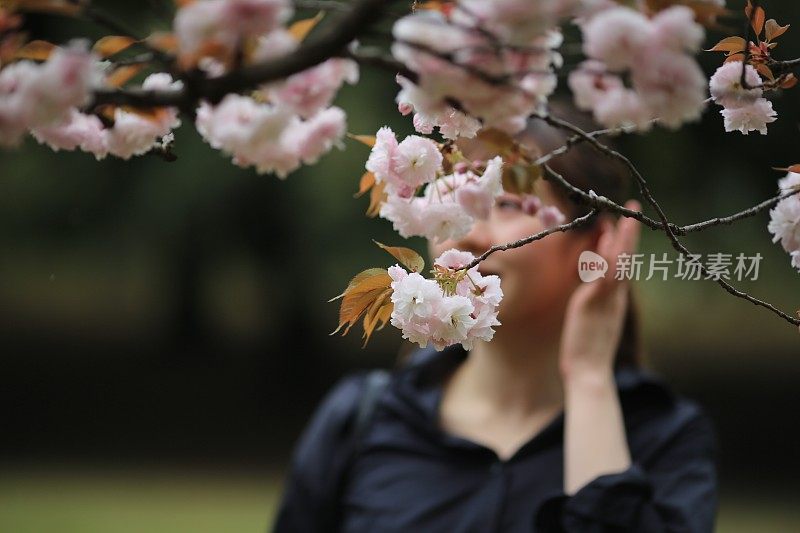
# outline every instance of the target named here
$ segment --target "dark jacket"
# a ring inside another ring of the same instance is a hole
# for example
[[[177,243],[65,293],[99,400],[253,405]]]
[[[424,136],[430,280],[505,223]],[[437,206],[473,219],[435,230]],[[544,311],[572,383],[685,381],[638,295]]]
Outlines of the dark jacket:
[[[596,477],[570,497],[563,492],[563,412],[504,462],[488,447],[443,432],[437,425],[442,378],[467,356],[460,346],[439,353],[429,349],[416,352],[409,364],[395,372],[389,385],[379,399],[372,422],[361,440],[363,447],[348,468],[347,452],[352,448],[352,426],[365,374],[357,372],[342,379],[320,404],[297,445],[273,533],[339,531],[350,533],[432,532],[452,533],[523,532],[712,532],[718,503],[715,458],[716,439],[711,423],[697,405],[672,393],[664,384],[645,371],[629,368],[618,369],[615,373],[633,465],[623,472]],[[341,497],[334,504],[335,518],[329,513],[331,496],[342,479]]]

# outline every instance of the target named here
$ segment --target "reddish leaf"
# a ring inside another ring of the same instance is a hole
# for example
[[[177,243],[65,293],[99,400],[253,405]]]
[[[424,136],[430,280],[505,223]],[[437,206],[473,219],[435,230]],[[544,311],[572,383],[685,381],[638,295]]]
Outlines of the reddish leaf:
[[[745,8],[745,16],[751,21],[751,25],[757,38],[760,35],[764,27],[766,18],[765,10],[760,6],[757,7],[755,13],[753,13],[753,6],[750,0],[748,2]]]
[[[107,57],[112,56],[128,48],[137,42],[135,39],[125,36],[106,36],[96,42],[93,47],[93,51],[104,58]]]
[[[393,247],[387,246],[379,242],[374,241],[377,245],[389,253],[399,261],[404,267],[410,271],[419,273],[424,269],[425,263],[423,258],[415,251],[411,249],[403,247]]]
[[[771,70],[765,64],[762,63],[755,65],[756,70],[763,76],[770,80],[770,81],[774,81],[775,78]]]
[[[796,86],[798,82],[798,78],[793,74],[788,74],[783,81],[780,86],[783,89],[790,89]]]
[[[779,37],[785,33],[789,29],[790,25],[780,26],[775,19],[769,19],[765,25],[765,33],[767,41],[771,41]]]

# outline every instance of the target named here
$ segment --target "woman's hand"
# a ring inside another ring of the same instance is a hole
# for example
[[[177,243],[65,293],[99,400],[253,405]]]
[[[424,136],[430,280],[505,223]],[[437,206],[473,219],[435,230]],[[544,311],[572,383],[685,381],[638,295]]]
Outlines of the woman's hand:
[[[616,223],[608,219],[603,220],[596,252],[606,260],[608,267],[605,276],[594,281],[581,284],[574,292],[567,306],[561,344],[560,364],[562,375],[566,380],[585,377],[596,378],[609,377],[612,372],[614,359],[621,336],[626,311],[629,280],[615,280],[618,256],[624,253],[633,254],[637,248],[641,225],[638,220],[622,216]],[[624,207],[637,211],[642,208],[637,200],[629,200]]]

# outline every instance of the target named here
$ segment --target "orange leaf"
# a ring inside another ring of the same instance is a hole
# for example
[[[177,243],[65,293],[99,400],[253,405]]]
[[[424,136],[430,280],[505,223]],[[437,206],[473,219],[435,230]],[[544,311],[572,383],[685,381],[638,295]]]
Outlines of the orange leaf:
[[[795,164],[785,168],[783,168],[773,167],[773,170],[784,172],[799,173],[800,173],[800,164]]]
[[[39,12],[66,15],[67,16],[74,16],[78,14],[82,11],[83,7],[82,3],[78,2],[71,2],[67,0],[17,0],[9,2],[9,9],[12,10],[27,12]]]
[[[770,19],[766,21],[765,29],[765,33],[767,41],[771,41],[779,37],[785,33],[789,29],[790,25],[780,26],[775,19]]]
[[[366,346],[372,333],[380,320],[382,322],[380,330],[386,324],[391,317],[393,306],[391,300],[391,296],[393,292],[392,288],[387,288],[377,297],[364,315],[363,325],[364,332],[362,336],[364,340],[362,348]]]
[[[52,43],[41,40],[35,40],[29,42],[15,52],[15,56],[14,54],[15,59],[25,59],[37,61],[46,61],[54,50],[58,47]]]
[[[336,330],[330,334],[335,334],[346,325],[343,335],[347,333],[350,329],[369,309],[375,303],[376,299],[380,298],[391,285],[392,279],[385,269],[370,269],[361,273],[353,279],[346,290],[342,295],[342,302],[340,308],[339,324]]]
[[[306,37],[321,20],[324,16],[324,12],[321,11],[311,18],[295,21],[288,29],[289,33],[298,41],[303,41]]]
[[[359,198],[368,191],[375,185],[376,181],[375,175],[371,172],[367,172],[362,175],[360,180],[358,192],[354,196],[355,198]]]
[[[128,48],[137,42],[135,39],[125,36],[107,36],[98,40],[93,47],[93,51],[104,58],[107,57],[112,56]]]
[[[765,64],[762,63],[755,65],[756,70],[763,76],[770,80],[770,81],[774,81],[774,76],[771,70]]]
[[[195,3],[195,0],[174,0],[175,5],[180,8],[185,7],[191,4]]]
[[[117,88],[121,87],[140,72],[144,68],[145,64],[137,64],[133,65],[125,65],[117,68],[110,74],[106,78],[106,82],[109,86]]]
[[[757,7],[755,12],[753,15],[753,8],[752,4],[749,0],[745,8],[745,16],[751,21],[751,25],[757,38],[759,36],[764,28],[766,17],[765,10],[760,6]]]
[[[705,51],[737,52],[745,50],[746,44],[745,39],[737,36],[734,36],[723,39],[713,47]]]
[[[411,249],[403,247],[393,247],[387,246],[379,242],[374,241],[377,245],[397,259],[398,259],[403,266],[410,271],[420,273],[424,268],[425,263],[423,258],[415,251]]]
[[[147,37],[145,40],[150,47],[166,53],[176,53],[178,48],[177,39],[173,33],[165,32],[155,32]]]
[[[371,218],[378,216],[382,205],[389,197],[385,191],[385,182],[380,182],[373,186],[370,192],[370,203],[366,212],[366,215]]]
[[[725,63],[736,61],[744,62],[744,57],[745,57],[743,53],[735,53],[737,54],[732,54],[727,56],[724,62]]]
[[[341,298],[348,294],[348,292],[352,290],[361,283],[368,278],[379,274],[386,271],[386,269],[380,268],[371,268],[363,271],[356,275],[349,283],[347,287],[344,292],[328,301],[329,303]]]
[[[347,135],[348,137],[357,141],[369,147],[374,147],[376,140],[376,136],[364,135],[356,135],[348,133]]]
[[[793,74],[788,74],[785,78],[785,80],[781,83],[780,87],[783,89],[790,89],[797,85],[799,79]]]

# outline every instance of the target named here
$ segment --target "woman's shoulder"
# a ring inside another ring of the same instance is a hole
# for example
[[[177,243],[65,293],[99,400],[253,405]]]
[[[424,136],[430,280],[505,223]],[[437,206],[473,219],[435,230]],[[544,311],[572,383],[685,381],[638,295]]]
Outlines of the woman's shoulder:
[[[617,384],[629,438],[633,447],[654,448],[668,446],[679,446],[689,442],[696,448],[703,447],[712,455],[716,446],[716,430],[712,420],[702,405],[678,392],[659,375],[649,370],[638,368],[625,368],[616,371]]]

